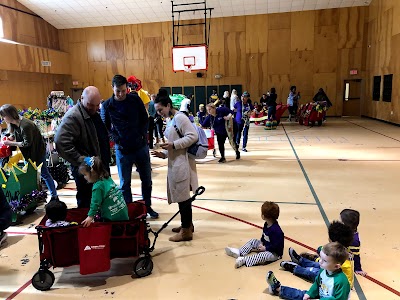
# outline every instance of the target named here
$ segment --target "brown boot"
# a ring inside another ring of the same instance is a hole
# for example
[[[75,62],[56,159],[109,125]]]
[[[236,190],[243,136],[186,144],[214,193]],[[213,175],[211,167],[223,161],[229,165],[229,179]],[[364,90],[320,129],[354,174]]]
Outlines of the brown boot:
[[[172,227],[172,232],[178,233],[180,232],[182,227],[180,225],[179,227],[173,228]],[[194,232],[194,227],[193,222],[190,227],[191,231]]]
[[[190,228],[182,228],[180,232],[169,238],[169,241],[175,242],[188,241],[192,240],[193,238],[193,234]]]

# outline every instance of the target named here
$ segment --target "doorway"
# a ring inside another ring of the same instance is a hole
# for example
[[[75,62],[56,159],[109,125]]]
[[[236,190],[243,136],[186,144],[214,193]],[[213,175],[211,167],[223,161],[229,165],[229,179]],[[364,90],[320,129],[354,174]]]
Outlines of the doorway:
[[[82,91],[83,93],[83,88],[71,88],[71,96],[70,96],[74,101],[75,104],[81,97]]]
[[[356,79],[354,80],[345,80],[344,83],[343,109],[342,116],[360,116],[361,114],[361,79]]]

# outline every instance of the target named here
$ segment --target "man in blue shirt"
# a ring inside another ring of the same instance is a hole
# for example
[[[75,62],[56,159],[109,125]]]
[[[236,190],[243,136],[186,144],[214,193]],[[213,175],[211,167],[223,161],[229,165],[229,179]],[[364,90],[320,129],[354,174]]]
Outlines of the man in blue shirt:
[[[121,75],[114,75],[112,82],[113,95],[103,103],[101,111],[101,116],[115,144],[117,166],[120,179],[120,187],[126,203],[132,203],[131,180],[131,176],[133,164],[136,164],[141,179],[142,195],[147,207],[147,213],[152,218],[158,218],[158,213],[151,208],[151,195],[152,189],[151,168],[149,150],[147,143],[148,115],[144,105],[139,96],[135,94],[127,94],[127,79]]]

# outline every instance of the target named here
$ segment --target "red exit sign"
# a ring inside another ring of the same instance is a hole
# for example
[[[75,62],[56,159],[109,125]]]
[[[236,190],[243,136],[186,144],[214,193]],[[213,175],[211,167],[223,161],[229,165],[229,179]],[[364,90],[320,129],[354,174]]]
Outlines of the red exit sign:
[[[356,70],[350,70],[350,75],[357,75],[358,74],[358,70],[354,69]]]

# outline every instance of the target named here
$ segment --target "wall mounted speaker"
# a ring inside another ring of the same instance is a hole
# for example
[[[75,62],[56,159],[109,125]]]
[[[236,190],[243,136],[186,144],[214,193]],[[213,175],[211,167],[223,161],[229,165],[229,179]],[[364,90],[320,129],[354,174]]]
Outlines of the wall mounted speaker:
[[[202,78],[203,77],[203,73],[199,72],[196,74],[198,78]]]

